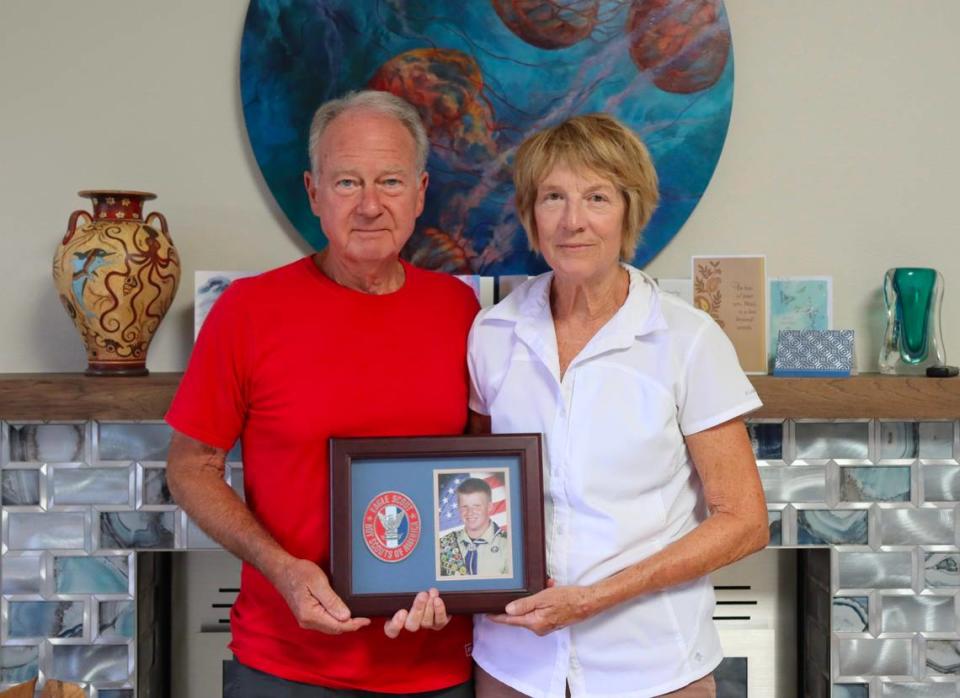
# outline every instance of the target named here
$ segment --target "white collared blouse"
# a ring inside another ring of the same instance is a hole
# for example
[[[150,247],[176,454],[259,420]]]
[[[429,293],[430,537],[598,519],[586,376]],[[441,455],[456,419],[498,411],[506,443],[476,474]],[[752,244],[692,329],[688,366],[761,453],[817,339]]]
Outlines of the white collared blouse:
[[[625,303],[571,363],[561,381],[555,331],[549,304],[552,272],[528,280],[500,303],[479,313],[470,332],[468,359],[472,382],[470,406],[477,413],[490,415],[493,433],[538,432],[544,435],[545,528],[548,574],[559,584],[590,585],[652,555],[697,526],[707,515],[702,490],[683,438],[759,408],[762,404],[740,367],[733,346],[712,318],[675,297],[660,293],[652,279],[625,264],[631,278]],[[534,698],[564,698],[567,683],[573,696],[646,697],[673,691],[712,672],[723,656],[713,621],[714,597],[709,579],[705,578],[633,599],[583,622],[540,637],[523,628],[495,624],[482,615],[475,618],[473,659],[493,677]]]

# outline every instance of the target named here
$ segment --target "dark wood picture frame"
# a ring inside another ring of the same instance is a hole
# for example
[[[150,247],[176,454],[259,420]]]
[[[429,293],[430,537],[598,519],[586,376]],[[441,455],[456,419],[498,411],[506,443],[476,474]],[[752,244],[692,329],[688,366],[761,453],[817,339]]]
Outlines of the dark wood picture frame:
[[[544,540],[541,438],[540,434],[497,434],[488,435],[361,438],[332,438],[330,443],[331,487],[331,584],[355,616],[393,615],[398,609],[410,607],[417,592],[377,593],[359,593],[353,589],[354,542],[353,523],[356,519],[351,496],[351,470],[355,460],[436,460],[436,466],[430,473],[443,469],[444,463],[456,458],[511,456],[518,459],[520,492],[511,494],[511,506],[522,519],[522,585],[508,590],[500,589],[462,591],[444,589],[440,584],[432,584],[440,589],[448,613],[502,612],[509,601],[541,591],[546,585],[546,565]]]

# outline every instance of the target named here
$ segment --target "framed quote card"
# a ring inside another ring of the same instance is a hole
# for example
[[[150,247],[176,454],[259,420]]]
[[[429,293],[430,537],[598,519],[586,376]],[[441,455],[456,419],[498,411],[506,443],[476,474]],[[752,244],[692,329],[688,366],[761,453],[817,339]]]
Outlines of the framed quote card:
[[[742,369],[748,373],[767,373],[766,294],[765,256],[693,256],[692,261],[693,299],[696,307],[710,314],[731,340],[736,350]]]

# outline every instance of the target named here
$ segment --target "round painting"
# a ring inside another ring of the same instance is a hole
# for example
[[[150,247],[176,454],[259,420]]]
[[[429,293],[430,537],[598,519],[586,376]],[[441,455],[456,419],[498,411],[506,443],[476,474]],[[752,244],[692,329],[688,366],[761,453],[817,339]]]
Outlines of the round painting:
[[[608,112],[635,128],[649,147],[661,179],[661,204],[643,236],[633,263],[643,267],[671,240],[695,208],[716,166],[728,128],[733,92],[733,61],[729,23],[722,0],[418,0],[251,0],[244,27],[240,71],[243,109],[253,152],[271,191],[295,228],[318,250],[326,241],[304,193],[302,174],[309,164],[305,145],[312,113],[321,102],[362,87],[388,90],[406,98],[420,110],[432,142],[426,207],[403,255],[423,267],[458,273],[493,275],[537,273],[546,269],[543,260],[529,251],[512,200],[511,165],[516,148],[528,134],[578,113]]]

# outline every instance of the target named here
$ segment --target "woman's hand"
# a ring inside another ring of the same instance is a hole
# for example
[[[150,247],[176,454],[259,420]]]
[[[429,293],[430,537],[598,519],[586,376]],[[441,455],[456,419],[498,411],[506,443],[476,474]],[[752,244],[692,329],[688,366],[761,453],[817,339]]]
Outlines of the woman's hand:
[[[492,621],[503,624],[524,627],[541,636],[590,618],[601,610],[596,595],[591,587],[575,586],[555,586],[553,580],[549,580],[546,589],[533,595],[510,602],[506,607],[504,614],[492,614],[488,616]]]

